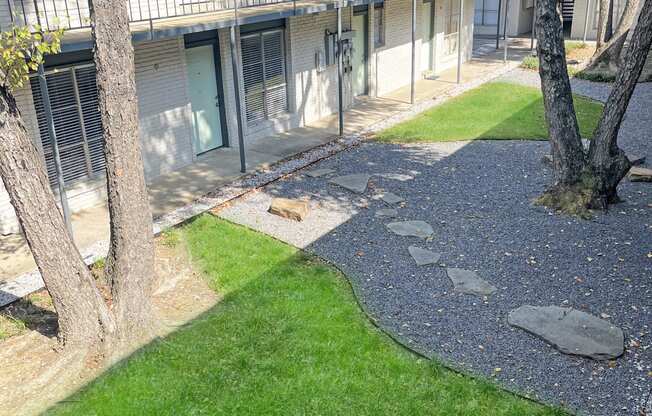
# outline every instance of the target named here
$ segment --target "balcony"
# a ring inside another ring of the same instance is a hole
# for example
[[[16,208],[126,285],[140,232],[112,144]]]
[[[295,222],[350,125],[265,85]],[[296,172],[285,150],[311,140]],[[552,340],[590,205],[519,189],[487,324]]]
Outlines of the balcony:
[[[245,24],[318,12],[335,8],[336,0],[127,0],[133,38],[135,42],[175,37],[187,33],[223,28],[238,24]],[[0,30],[7,30],[13,26],[31,26],[39,24],[46,30],[66,29],[62,45],[63,51],[90,48],[90,17],[88,0],[0,0]]]

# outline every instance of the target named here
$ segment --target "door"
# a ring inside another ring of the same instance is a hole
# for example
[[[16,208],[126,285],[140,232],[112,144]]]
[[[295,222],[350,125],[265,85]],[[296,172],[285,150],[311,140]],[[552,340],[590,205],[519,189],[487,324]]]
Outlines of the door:
[[[352,21],[352,29],[354,32],[352,48],[352,81],[353,95],[356,96],[367,94],[367,40],[368,36],[367,29],[367,14],[354,14]]]
[[[199,154],[214,149],[223,145],[222,129],[220,117],[220,106],[214,52],[214,47],[211,43],[207,45],[197,46],[186,49],[186,62],[192,118],[192,137],[195,153]]]
[[[433,33],[432,28],[433,19],[432,10],[432,1],[422,3],[422,16],[421,29],[422,33],[421,40],[422,38],[421,49],[421,57],[420,61],[421,71],[429,71],[432,67],[433,58],[432,57],[433,46],[432,37]]]

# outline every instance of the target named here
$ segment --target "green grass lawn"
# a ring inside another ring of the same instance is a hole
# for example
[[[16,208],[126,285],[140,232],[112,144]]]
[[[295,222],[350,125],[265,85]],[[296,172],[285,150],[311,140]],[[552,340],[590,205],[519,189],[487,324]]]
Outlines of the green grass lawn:
[[[541,91],[536,88],[501,82],[493,82],[481,86],[452,99],[445,103],[421,114],[414,118],[383,131],[376,136],[378,140],[389,142],[430,142],[487,139],[524,139],[545,140],[549,136],[544,116],[543,101]],[[574,100],[582,137],[590,138],[602,113],[602,104],[586,98],[576,96]]]
[[[271,238],[208,216],[201,216],[181,230],[181,239],[186,242],[197,265],[209,278],[214,288],[225,294],[224,299],[212,310],[162,341],[156,342],[101,377],[79,393],[49,412],[56,415],[422,415],[560,415],[564,413],[522,399],[499,390],[489,383],[458,375],[404,350],[370,324],[357,305],[345,278],[329,266]]]

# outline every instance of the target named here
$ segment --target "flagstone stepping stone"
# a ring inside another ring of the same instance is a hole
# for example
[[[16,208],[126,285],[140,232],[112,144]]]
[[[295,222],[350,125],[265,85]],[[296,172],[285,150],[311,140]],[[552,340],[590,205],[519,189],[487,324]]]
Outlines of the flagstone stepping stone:
[[[386,217],[393,218],[398,216],[398,211],[395,209],[380,209],[375,212],[375,217]]]
[[[405,199],[393,193],[389,192],[380,195],[380,198],[386,203],[392,205],[405,201],[403,200]]]
[[[352,192],[360,194],[364,193],[367,187],[369,180],[371,176],[367,174],[354,174],[350,175],[340,176],[334,178],[329,181],[330,183],[335,184],[344,188]]]
[[[631,164],[636,166],[637,165],[641,165],[645,163],[646,159],[646,157],[637,155],[627,154],[629,155],[626,155]]]
[[[318,169],[314,169],[307,172],[306,173],[307,176],[311,177],[316,178],[328,175],[334,173],[335,171],[334,169],[324,168],[320,168]]]
[[[431,264],[435,264],[440,260],[441,254],[417,247],[413,246],[409,246],[408,250],[410,254],[415,261],[418,266],[422,266]]]
[[[541,307],[526,305],[508,313],[508,324],[520,328],[544,340],[563,353],[588,357],[597,360],[606,360],[616,358],[624,353],[624,335],[621,329],[607,321],[587,313],[570,308],[554,306],[545,306]]]
[[[447,268],[446,270],[448,276],[454,285],[454,290],[463,293],[478,296],[488,296],[494,293],[497,289],[497,288],[485,280],[479,277],[477,273],[473,271],[457,268]]]
[[[422,238],[429,238],[434,232],[431,226],[427,223],[423,221],[418,220],[414,221],[408,221],[394,222],[387,224],[388,229],[397,235],[404,236],[412,236]]]
[[[271,202],[268,212],[289,219],[297,221],[301,221],[309,214],[309,202],[304,200],[297,200],[282,198],[274,198]]]

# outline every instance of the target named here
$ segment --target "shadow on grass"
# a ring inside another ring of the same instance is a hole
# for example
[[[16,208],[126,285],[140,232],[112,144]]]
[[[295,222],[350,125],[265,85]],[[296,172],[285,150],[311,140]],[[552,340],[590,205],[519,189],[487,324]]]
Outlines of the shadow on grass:
[[[196,264],[225,295],[220,303],[176,332],[145,347],[85,387],[64,403],[49,409],[48,414],[423,414],[549,415],[562,413],[540,406],[499,390],[491,384],[455,374],[430,361],[418,357],[395,344],[368,321],[356,304],[347,280],[336,270],[317,259],[263,235],[209,216],[201,216],[183,228]]]

